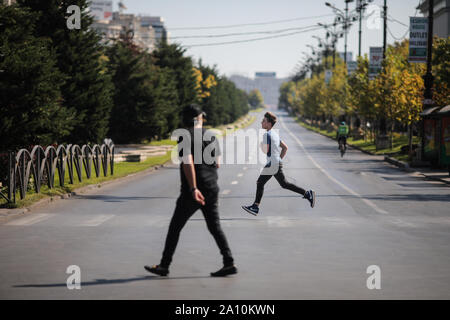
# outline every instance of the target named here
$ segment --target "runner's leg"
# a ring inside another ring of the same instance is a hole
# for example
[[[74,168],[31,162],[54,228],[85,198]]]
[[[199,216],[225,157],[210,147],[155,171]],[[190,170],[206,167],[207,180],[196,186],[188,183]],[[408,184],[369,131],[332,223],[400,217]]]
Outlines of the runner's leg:
[[[287,189],[293,191],[302,195],[306,195],[305,194],[306,191],[302,188],[295,185],[286,181],[286,179],[282,169],[282,165],[281,164],[278,171],[275,175],[275,177],[279,183],[282,188]]]
[[[265,175],[261,174],[258,179],[257,182],[257,187],[255,199],[254,204],[255,204],[259,205],[263,195],[264,191],[264,186],[267,181],[269,181],[272,176],[273,175]]]

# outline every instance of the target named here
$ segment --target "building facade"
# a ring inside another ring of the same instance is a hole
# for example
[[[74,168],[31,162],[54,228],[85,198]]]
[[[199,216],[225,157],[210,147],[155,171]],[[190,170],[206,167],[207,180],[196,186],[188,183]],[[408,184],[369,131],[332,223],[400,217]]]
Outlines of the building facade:
[[[446,38],[450,36],[450,0],[434,0],[433,30],[433,34],[441,38]],[[429,11],[429,0],[423,0],[417,8],[427,18]]]
[[[123,12],[126,7],[119,7],[119,11],[112,12],[112,1],[108,0],[94,0],[91,4],[91,12],[95,22],[91,26],[91,28],[102,35],[103,41],[118,39],[121,36],[127,36],[132,37],[133,41],[136,45],[151,53],[163,39],[168,40],[167,32],[164,25],[164,21],[162,17],[145,16],[141,16]]]

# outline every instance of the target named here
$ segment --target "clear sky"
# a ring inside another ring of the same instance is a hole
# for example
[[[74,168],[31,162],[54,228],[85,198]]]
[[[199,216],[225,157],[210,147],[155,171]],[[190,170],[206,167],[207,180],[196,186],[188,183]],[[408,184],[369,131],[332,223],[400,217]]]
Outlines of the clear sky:
[[[177,42],[185,46],[254,39],[264,37],[277,37],[270,39],[240,43],[220,45],[192,47],[187,49],[187,54],[196,59],[201,58],[204,64],[217,66],[220,73],[225,75],[238,74],[253,78],[255,71],[275,71],[278,77],[291,76],[296,65],[302,58],[302,52],[311,52],[307,45],[317,46],[318,42],[312,35],[324,38],[326,32],[322,29],[305,32],[298,28],[317,26],[317,22],[332,23],[334,18],[333,10],[325,5],[325,0],[312,1],[302,0],[128,0],[123,0],[127,13],[144,14],[163,17],[173,43]],[[399,38],[408,37],[409,16],[423,16],[416,10],[419,0],[387,0],[389,20],[387,38],[388,44],[395,41],[394,37]],[[370,46],[382,46],[383,38],[383,22],[375,17],[376,13],[374,9],[383,7],[383,0],[373,0],[371,10],[374,14],[362,22],[362,53],[368,53]],[[348,51],[352,51],[355,58],[358,53],[358,22],[355,22],[348,35]],[[177,37],[231,34],[245,34],[222,37],[194,38],[175,38]],[[344,0],[329,0],[330,3],[343,10],[345,6]],[[344,38],[338,41],[338,51],[344,51]],[[113,0],[113,11],[118,9],[118,0]],[[349,4],[349,11],[354,10],[356,1]],[[227,28],[212,28],[219,26],[231,26],[241,25]],[[198,27],[209,27],[204,29],[186,29]],[[303,32],[285,36],[279,36],[302,31]],[[286,31],[275,33],[266,33],[280,30]],[[243,24],[259,24],[243,26]]]

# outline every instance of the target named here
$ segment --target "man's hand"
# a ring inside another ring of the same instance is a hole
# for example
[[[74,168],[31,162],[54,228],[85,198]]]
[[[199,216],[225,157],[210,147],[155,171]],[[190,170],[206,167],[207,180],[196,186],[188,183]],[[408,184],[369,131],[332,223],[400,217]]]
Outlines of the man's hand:
[[[203,207],[205,204],[204,197],[199,189],[195,189],[192,193],[194,200],[201,204]]]

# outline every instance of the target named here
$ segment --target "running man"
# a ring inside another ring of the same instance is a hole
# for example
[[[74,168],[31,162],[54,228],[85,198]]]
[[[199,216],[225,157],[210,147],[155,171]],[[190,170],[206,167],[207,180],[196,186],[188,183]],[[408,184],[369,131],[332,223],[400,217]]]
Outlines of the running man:
[[[242,206],[243,209],[249,213],[256,216],[259,212],[259,206],[263,195],[265,183],[270,180],[272,176],[274,176],[282,188],[290,190],[303,195],[303,198],[308,200],[312,208],[315,206],[315,192],[312,190],[307,191],[291,183],[287,182],[283,172],[282,160],[285,156],[288,149],[287,145],[281,140],[278,134],[274,131],[272,129],[278,118],[271,112],[267,112],[264,117],[261,123],[263,129],[267,131],[264,135],[261,145],[262,151],[267,154],[267,163],[263,169],[257,181],[257,185],[256,196],[253,204],[249,206]]]

